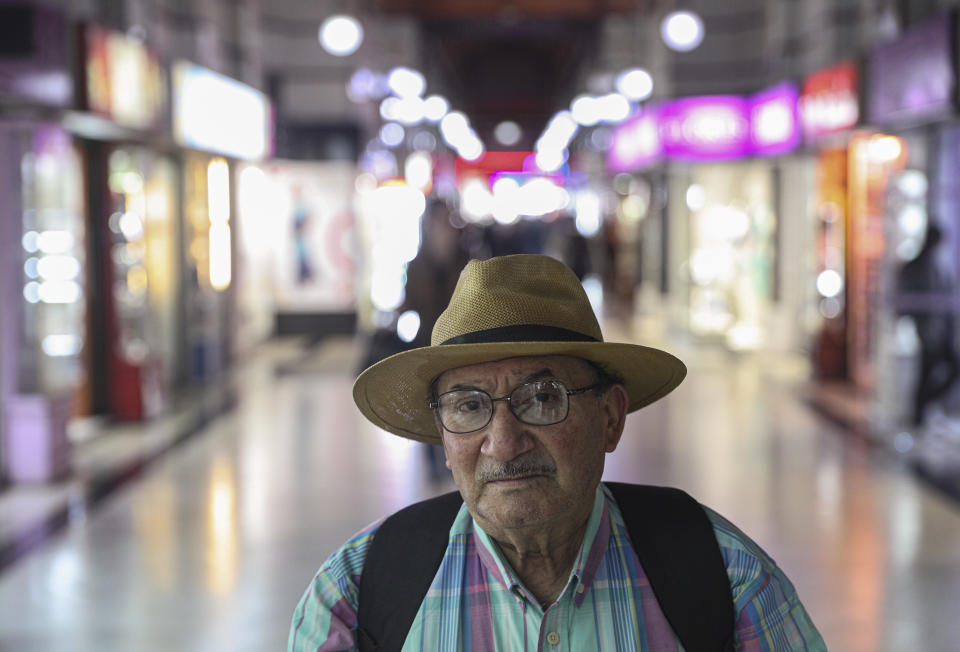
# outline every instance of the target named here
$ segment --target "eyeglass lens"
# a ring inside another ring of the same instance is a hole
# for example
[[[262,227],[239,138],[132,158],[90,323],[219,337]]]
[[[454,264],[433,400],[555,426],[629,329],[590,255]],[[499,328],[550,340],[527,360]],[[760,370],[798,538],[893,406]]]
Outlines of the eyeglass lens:
[[[494,401],[506,400],[512,412],[521,422],[531,425],[551,425],[564,420],[567,415],[569,403],[567,388],[559,381],[545,380],[521,384],[514,389],[508,397],[494,399],[485,391],[477,389],[454,390],[439,396],[439,416],[443,425],[448,431],[463,434],[484,428],[492,418]]]

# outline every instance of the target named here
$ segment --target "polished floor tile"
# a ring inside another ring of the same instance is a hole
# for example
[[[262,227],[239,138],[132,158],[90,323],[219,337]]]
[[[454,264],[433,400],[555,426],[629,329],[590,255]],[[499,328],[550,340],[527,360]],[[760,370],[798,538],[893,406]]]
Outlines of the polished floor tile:
[[[352,341],[335,341],[306,356],[288,350],[283,374],[274,374],[277,352],[261,356],[242,372],[238,407],[149,468],[141,479],[124,487],[45,546],[0,574],[0,651],[272,650],[283,649],[293,608],[319,564],[343,539],[373,520],[414,500],[454,488],[448,480],[431,480],[425,446],[388,435],[368,424],[353,406],[350,393],[356,349]],[[630,417],[621,446],[607,461],[606,479],[679,485],[750,533],[787,571],[832,650],[843,652],[956,651],[960,626],[960,506],[927,488],[893,459],[821,419],[799,400],[798,375],[789,360],[680,349],[691,369],[687,381],[667,399]]]

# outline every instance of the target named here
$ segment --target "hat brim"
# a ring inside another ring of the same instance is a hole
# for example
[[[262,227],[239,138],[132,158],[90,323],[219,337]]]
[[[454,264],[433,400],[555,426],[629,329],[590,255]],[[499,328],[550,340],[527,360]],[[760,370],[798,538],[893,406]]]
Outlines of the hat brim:
[[[635,344],[603,342],[509,342],[448,345],[421,347],[390,356],[366,369],[356,380],[353,387],[353,397],[359,409],[372,423],[396,435],[432,444],[441,444],[441,439],[435,424],[434,413],[428,408],[430,384],[437,376],[448,370],[469,365],[521,356],[569,355],[596,362],[607,370],[625,379],[624,386],[629,397],[628,412],[637,410],[663,397],[679,385],[686,375],[686,367],[678,358],[662,350]]]

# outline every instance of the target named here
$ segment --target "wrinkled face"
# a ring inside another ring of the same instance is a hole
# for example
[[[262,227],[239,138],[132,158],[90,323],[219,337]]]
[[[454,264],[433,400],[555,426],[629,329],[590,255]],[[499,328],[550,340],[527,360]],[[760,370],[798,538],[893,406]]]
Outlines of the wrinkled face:
[[[605,454],[615,449],[622,431],[627,401],[623,388],[617,385],[598,394],[592,391],[569,397],[569,412],[566,419],[553,425],[537,426],[522,423],[511,411],[506,401],[495,401],[493,417],[487,426],[477,431],[464,434],[449,433],[437,419],[449,468],[471,513],[481,526],[492,535],[503,530],[551,524],[563,526],[566,520],[575,527],[588,517],[603,470]],[[556,379],[572,391],[596,383],[596,371],[581,359],[565,356],[532,356],[513,358],[452,369],[438,377],[437,394],[456,389],[473,388],[485,390],[493,399],[508,395],[519,385],[533,379]]]

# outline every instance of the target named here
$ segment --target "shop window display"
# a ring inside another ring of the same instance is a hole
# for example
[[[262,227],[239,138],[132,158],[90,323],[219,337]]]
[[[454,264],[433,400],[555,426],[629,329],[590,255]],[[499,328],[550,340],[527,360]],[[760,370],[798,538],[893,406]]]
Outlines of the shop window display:
[[[691,175],[693,182],[687,190],[686,199],[690,214],[690,252],[688,265],[690,284],[690,329],[696,336],[717,338],[732,349],[753,349],[762,347],[765,339],[764,323],[773,292],[774,238],[776,219],[772,207],[770,171],[761,163],[703,165]]]
[[[84,321],[85,315],[83,269],[85,265],[84,246],[85,242],[80,165],[77,153],[61,133],[53,131],[41,135],[36,148],[24,154],[21,163],[23,190],[23,296],[27,304],[22,332],[24,349],[35,353],[20,356],[20,392],[52,392],[75,387],[82,379],[81,353],[84,345]]]
[[[204,382],[216,378],[226,368],[230,345],[227,324],[230,308],[227,292],[232,282],[232,181],[230,164],[223,158],[191,153],[185,162],[184,198],[186,269],[184,288],[185,329],[188,376],[190,380]]]
[[[107,219],[107,246],[109,264],[108,337],[111,413],[121,419],[137,419],[158,415],[168,401],[173,378],[176,350],[175,320],[178,279],[175,240],[175,167],[168,159],[154,155],[142,147],[113,148],[108,158]]]
[[[6,256],[1,257],[4,297],[0,320],[3,402],[5,464],[7,475],[15,481],[47,481],[66,474],[70,465],[69,445],[66,435],[67,421],[82,404],[87,374],[84,355],[87,349],[86,308],[86,238],[83,196],[83,172],[78,153],[67,133],[57,127],[37,124],[0,125],[0,154],[4,159],[7,204],[2,212]]]

